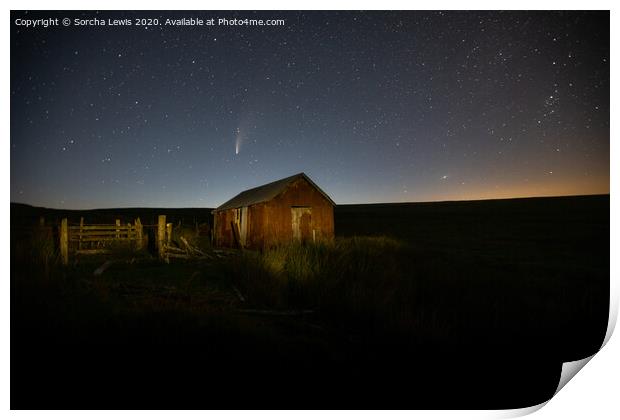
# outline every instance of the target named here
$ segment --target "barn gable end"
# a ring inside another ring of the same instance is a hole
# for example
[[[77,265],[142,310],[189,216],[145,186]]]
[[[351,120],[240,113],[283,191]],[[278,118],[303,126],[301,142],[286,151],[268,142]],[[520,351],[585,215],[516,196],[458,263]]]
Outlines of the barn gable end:
[[[258,249],[296,240],[304,242],[332,239],[334,235],[333,212],[334,201],[306,175],[302,173],[242,192],[213,211],[214,215],[214,241],[216,246],[233,247],[240,246]]]

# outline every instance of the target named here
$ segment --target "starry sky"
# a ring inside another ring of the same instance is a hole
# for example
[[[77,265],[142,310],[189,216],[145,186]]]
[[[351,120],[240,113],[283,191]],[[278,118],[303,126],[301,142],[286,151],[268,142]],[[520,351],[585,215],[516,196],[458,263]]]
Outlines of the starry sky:
[[[609,193],[609,93],[609,12],[484,12],[466,11],[332,12],[222,11],[94,12],[11,12],[11,128],[10,141],[11,201],[56,208],[151,207],[216,207],[245,189],[304,171],[338,203],[406,202]],[[16,19],[66,18],[75,19],[131,19],[133,26],[69,26],[27,27],[15,24]],[[259,26],[217,25],[219,19],[283,19],[284,25]],[[215,19],[215,26],[166,26],[167,19]],[[158,19],[158,25],[138,26],[133,19]]]

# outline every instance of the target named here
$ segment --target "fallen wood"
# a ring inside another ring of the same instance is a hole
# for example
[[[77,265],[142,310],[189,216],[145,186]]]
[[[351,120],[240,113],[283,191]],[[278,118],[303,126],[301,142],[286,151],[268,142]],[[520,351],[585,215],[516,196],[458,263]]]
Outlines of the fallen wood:
[[[165,248],[166,252],[171,251],[169,250],[175,251],[179,253],[186,253],[186,251],[180,248],[175,247],[167,244]]]
[[[105,270],[111,266],[113,262],[110,260],[108,260],[93,272],[93,273],[94,276],[98,276],[102,274]]]
[[[237,254],[237,251],[222,250],[218,249],[213,249],[212,252],[216,254],[219,257],[221,257],[233,255]]]
[[[189,259],[192,257],[186,254],[168,253],[164,256],[166,256],[166,258],[176,258],[185,259]]]
[[[241,302],[245,302],[245,298],[244,297],[236,286],[232,285],[233,290],[234,290],[237,295],[237,296]]]
[[[108,249],[83,249],[81,250],[76,250],[75,253],[81,255],[85,255],[104,254],[109,253],[112,251]]]
[[[304,310],[296,311],[292,310],[286,311],[266,310],[246,309],[241,309],[236,312],[251,314],[261,315],[284,316],[300,316],[314,313],[314,310]]]
[[[182,235],[180,238],[180,239],[184,246],[186,250],[186,252],[191,253],[193,253],[193,249],[188,242]]]
[[[201,255],[206,256],[207,254],[205,252],[200,249],[196,247],[192,247],[193,252],[198,254]]]

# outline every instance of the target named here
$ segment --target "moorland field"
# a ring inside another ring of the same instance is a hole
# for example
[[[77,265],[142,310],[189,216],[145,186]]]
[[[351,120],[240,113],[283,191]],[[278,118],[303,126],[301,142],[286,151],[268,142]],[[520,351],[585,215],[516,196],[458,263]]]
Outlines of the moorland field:
[[[563,363],[595,354],[604,340],[609,310],[610,215],[609,196],[592,196],[427,203],[340,205],[334,209],[336,240],[319,244],[292,244],[262,251],[212,249],[209,241],[210,209],[156,209],[56,210],[11,203],[11,408],[515,408],[538,404],[553,396]],[[139,216],[146,227],[149,245],[138,251],[117,246],[110,254],[73,257],[68,267],[61,266],[58,253],[58,224],[63,217],[76,224],[82,216],[89,223],[113,223],[118,217],[128,222]],[[153,225],[162,213],[174,224],[175,241],[182,235],[207,257],[161,262],[153,251]],[[108,261],[107,269],[98,276],[93,272]]]

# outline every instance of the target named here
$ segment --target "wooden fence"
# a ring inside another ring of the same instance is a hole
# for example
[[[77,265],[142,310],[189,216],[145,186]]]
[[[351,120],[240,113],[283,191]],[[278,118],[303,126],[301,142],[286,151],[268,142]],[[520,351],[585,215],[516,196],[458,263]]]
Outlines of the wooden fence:
[[[85,224],[82,217],[79,224],[69,225],[67,218],[63,218],[60,225],[59,243],[62,263],[68,266],[70,253],[77,255],[82,254],[92,254],[109,252],[111,246],[125,243],[137,251],[143,249],[145,240],[144,227],[138,217],[133,223],[122,224],[119,218],[115,224]],[[166,216],[161,214],[158,218],[158,224],[149,227],[157,227],[157,236],[156,245],[160,259],[166,259],[166,247],[169,243],[172,236],[172,223],[166,224]]]

